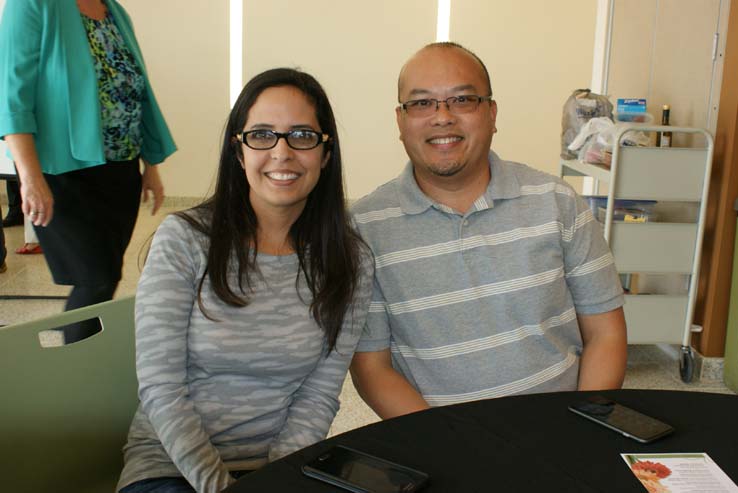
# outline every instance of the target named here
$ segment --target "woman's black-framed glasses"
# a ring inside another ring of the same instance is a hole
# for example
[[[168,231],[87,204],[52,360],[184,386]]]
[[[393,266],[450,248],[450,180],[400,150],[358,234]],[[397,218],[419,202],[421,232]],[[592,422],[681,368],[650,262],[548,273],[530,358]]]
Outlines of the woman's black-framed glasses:
[[[284,138],[290,148],[297,150],[309,150],[329,141],[330,135],[307,129],[297,129],[283,133],[265,129],[257,129],[236,134],[236,139],[244,144],[248,147],[255,150],[266,150],[274,148],[277,144],[280,138]]]

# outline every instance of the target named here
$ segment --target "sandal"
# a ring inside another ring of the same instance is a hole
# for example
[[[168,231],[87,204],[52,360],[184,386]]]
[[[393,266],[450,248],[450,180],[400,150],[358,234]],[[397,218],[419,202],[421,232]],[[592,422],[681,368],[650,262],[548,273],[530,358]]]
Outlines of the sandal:
[[[25,243],[23,246],[15,250],[15,253],[23,255],[30,254],[42,254],[43,252],[41,245],[37,243]]]

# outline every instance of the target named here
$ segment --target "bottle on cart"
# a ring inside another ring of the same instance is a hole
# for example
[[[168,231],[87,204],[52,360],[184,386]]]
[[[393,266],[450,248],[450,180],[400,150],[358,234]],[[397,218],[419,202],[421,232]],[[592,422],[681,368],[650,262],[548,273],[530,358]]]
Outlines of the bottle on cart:
[[[657,132],[656,147],[672,147],[672,131],[665,131],[663,132]],[[662,120],[661,124],[664,126],[669,126],[670,110],[670,105],[663,105],[662,110]]]

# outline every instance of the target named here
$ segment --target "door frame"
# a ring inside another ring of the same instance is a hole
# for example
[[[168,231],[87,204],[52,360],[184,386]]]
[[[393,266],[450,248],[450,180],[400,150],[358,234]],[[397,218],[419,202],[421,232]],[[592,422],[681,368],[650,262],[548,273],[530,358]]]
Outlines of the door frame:
[[[725,34],[719,55],[722,59],[721,86],[716,92],[719,96],[719,104],[715,103],[715,118],[716,124],[714,158],[708,205],[700,282],[695,317],[696,323],[701,324],[703,330],[693,338],[693,344],[703,356],[718,357],[724,356],[733,264],[733,252],[736,233],[736,214],[734,206],[738,190],[738,7],[723,16],[725,24]]]

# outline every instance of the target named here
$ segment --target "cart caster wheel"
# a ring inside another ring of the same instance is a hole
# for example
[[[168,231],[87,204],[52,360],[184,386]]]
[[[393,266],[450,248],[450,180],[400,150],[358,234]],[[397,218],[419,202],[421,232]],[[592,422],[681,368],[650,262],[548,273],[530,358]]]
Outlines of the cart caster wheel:
[[[692,382],[694,371],[694,356],[690,347],[682,347],[681,351],[680,362],[680,376],[683,382],[688,383]]]

